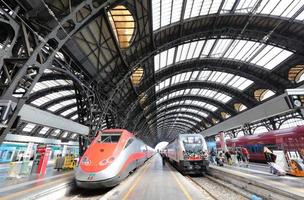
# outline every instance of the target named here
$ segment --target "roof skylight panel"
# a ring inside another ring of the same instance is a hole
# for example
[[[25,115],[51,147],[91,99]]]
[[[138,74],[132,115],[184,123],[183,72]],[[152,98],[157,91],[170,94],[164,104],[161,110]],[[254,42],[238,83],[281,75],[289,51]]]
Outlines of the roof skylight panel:
[[[284,61],[286,59],[293,54],[293,53],[286,50],[282,50],[281,48],[275,47],[271,45],[267,45],[255,58],[253,58],[251,62],[256,64],[257,65],[264,67],[270,70],[274,68],[280,63]],[[273,62],[269,62],[274,59],[276,60]],[[277,65],[273,65],[272,65],[272,63],[275,64]],[[279,55],[281,56],[278,56]]]
[[[233,6],[236,0],[225,0],[225,2],[221,11],[221,13],[229,13]]]
[[[214,99],[220,101],[224,103],[226,103],[232,99],[231,97],[222,93],[217,93],[214,97]]]
[[[169,24],[170,24],[171,16],[172,9],[171,11],[172,4],[172,0],[162,0],[161,3],[161,27],[165,26]]]
[[[198,76],[200,71],[193,71],[191,75],[190,80],[196,80]]]
[[[212,111],[216,111],[218,108],[210,104],[206,104],[205,107],[207,109]]]
[[[250,0],[252,1],[244,0],[240,0],[240,1],[236,9],[236,12],[239,13],[248,13],[252,11],[254,7],[258,4],[256,3],[260,0]]]
[[[194,53],[197,47],[198,42],[191,42],[189,47],[189,51],[188,51],[186,59],[188,59],[186,60],[190,59],[194,58]]]
[[[43,127],[39,132],[39,134],[45,135],[50,128],[48,127]]]
[[[292,52],[284,50],[283,50],[279,53],[264,66],[266,68],[270,70],[277,66],[278,65],[286,59],[293,54]]]
[[[180,59],[179,61],[181,61],[185,60],[188,53],[189,48],[190,44],[191,43],[187,43],[183,45],[182,44],[182,49]]]
[[[243,77],[237,76],[235,76],[228,84],[228,86],[231,86],[238,89],[242,91],[247,88],[252,84],[253,84],[253,81],[250,80]]]
[[[22,129],[22,131],[26,132],[30,132],[37,126],[35,124],[29,123]]]
[[[182,8],[183,0],[153,0],[152,3],[152,13],[153,25],[153,29],[154,31],[162,27],[178,21],[180,21]]]
[[[221,4],[221,0],[204,0],[203,4],[201,8],[200,15],[204,15],[213,14],[217,13]]]
[[[231,43],[234,41],[230,39],[221,39],[219,40],[218,40],[211,54],[211,57],[219,57],[223,56],[231,45]]]
[[[41,97],[41,98],[34,100],[36,101],[34,101],[30,103],[33,104],[37,106],[40,106],[45,103],[49,101],[50,101],[50,99],[45,97]]]
[[[172,10],[173,10],[171,17],[171,23],[174,23],[180,21],[181,17],[181,13],[182,9],[183,0],[173,0],[173,6]]]
[[[61,113],[60,115],[65,116],[66,116],[71,113],[75,111],[77,111],[77,107],[74,107]]]
[[[73,116],[72,115],[71,119],[74,120],[78,118],[78,114],[77,114]]]
[[[195,89],[191,89],[190,94],[195,95],[197,95],[200,91],[200,89],[194,88]]]
[[[153,30],[155,30],[159,28],[160,28],[160,1],[162,0],[153,0],[152,3],[152,12],[153,26]]]
[[[212,48],[216,40],[214,39],[209,39],[211,40],[207,40],[205,43],[205,47],[204,45],[203,50],[201,56],[202,57],[207,57],[209,55],[210,51]]]
[[[257,11],[258,13],[265,14],[273,15],[290,18],[291,17],[300,9],[304,2],[302,1],[304,0],[270,0],[268,1],[262,1],[260,6]]]
[[[209,78],[211,73],[213,72],[211,71],[200,71],[200,73],[198,77],[198,80],[204,81],[208,79]]]

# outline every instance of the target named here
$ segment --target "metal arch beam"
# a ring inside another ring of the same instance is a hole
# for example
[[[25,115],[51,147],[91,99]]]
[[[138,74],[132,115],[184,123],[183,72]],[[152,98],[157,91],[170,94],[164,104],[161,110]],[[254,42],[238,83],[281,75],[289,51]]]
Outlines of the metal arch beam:
[[[167,123],[171,123],[175,122],[175,124],[177,124],[179,126],[183,126],[189,129],[193,128],[192,127],[192,125],[188,125],[190,124],[183,120],[178,119],[180,120],[170,120],[172,121],[168,120],[164,120],[157,124],[155,125],[157,126]],[[170,125],[171,127],[171,124],[167,124]],[[174,126],[173,124],[172,126]]]
[[[189,117],[185,116],[178,117],[173,115],[167,114],[169,115],[166,115],[160,118],[150,120],[149,122],[153,124],[154,123],[158,124],[157,123],[164,120],[165,122],[168,119],[184,119],[185,121],[189,121],[189,123],[190,123],[194,126],[198,123],[197,121]]]
[[[190,128],[181,124],[168,125],[163,123],[159,125],[158,125],[157,129],[168,128],[172,128],[173,127],[178,128],[185,131],[189,129]]]
[[[184,96],[177,96],[173,98],[171,98],[162,102],[158,105],[157,104],[157,108],[160,108],[171,103],[177,102],[185,100],[192,100],[204,102],[222,109],[223,110],[233,115],[237,114],[237,112],[231,107],[225,104],[214,100],[210,98],[200,96],[190,95],[186,95]],[[146,110],[151,112],[150,110]]]
[[[181,108],[192,109],[203,112],[207,114],[213,118],[217,119],[218,120],[222,120],[222,118],[218,115],[217,115],[213,112],[203,107],[194,105],[182,105],[184,104],[180,105],[170,106],[170,107],[158,110],[159,111],[166,111],[164,112],[171,110],[179,109]]]
[[[267,43],[293,51],[297,51],[299,54],[304,55],[301,52],[303,48],[303,41],[300,33],[297,31],[290,28],[286,29],[286,23],[291,27],[303,27],[303,24],[299,22],[291,22],[290,19],[286,19],[274,16],[269,16],[255,15],[255,20],[251,22],[249,27],[245,31],[243,30],[245,25],[248,21],[248,14],[230,14],[209,16],[200,16],[186,21],[183,25],[183,35],[176,34],[174,30],[179,30],[179,23],[175,23],[161,29],[158,32],[154,33],[154,39],[157,47],[162,46],[175,40],[182,40],[179,38],[187,38],[187,40],[191,40],[191,38],[197,38],[212,37],[216,38],[219,36],[224,36],[232,38],[244,38],[256,41],[262,41],[267,34],[276,27],[277,32],[272,33],[272,37],[268,39]],[[211,22],[217,19],[219,21],[216,24],[208,23],[209,20]],[[277,27],[278,22],[281,22],[281,26]],[[260,22],[264,21],[262,26]],[[202,19],[205,23],[201,23]],[[212,27],[209,26],[212,24]]]
[[[203,116],[196,113],[191,112],[187,111],[176,111],[167,113],[166,112],[169,110],[173,110],[172,109],[168,109],[167,111],[166,109],[161,111],[160,111],[156,113],[157,118],[164,116],[167,114],[179,114],[183,114],[190,115],[199,119],[202,121],[204,121],[212,124],[212,122],[205,117],[203,117]],[[148,119],[150,118],[147,119],[148,121],[152,118]],[[166,113],[166,114],[162,115],[164,113]]]
[[[181,119],[187,123],[193,125],[191,126],[195,126],[197,121],[185,116],[179,117],[167,115],[166,118],[161,118],[157,119],[155,118],[150,120],[148,124],[154,124],[154,123],[156,124],[162,121],[170,120],[174,120],[172,121],[176,120]]]
[[[155,74],[155,77],[152,77],[144,82],[139,88],[140,93],[145,91],[154,85],[155,79],[159,82],[166,80],[168,78],[181,73],[195,71],[201,71],[205,70],[225,72],[241,76],[250,80],[264,88],[270,89],[278,92],[282,93],[285,88],[293,87],[293,85],[290,81],[279,76],[275,74],[270,71],[260,67],[253,64],[247,63],[241,61],[237,61],[229,59],[224,59],[220,60],[213,58],[206,59],[197,59],[183,62],[171,65],[160,70]],[[239,69],[239,64],[242,63],[242,70]]]
[[[181,112],[172,112],[163,114],[162,113],[164,112],[160,113],[157,114],[161,114],[163,115],[160,115],[162,116],[157,115],[156,119],[157,119],[167,116],[172,115],[174,116],[178,114],[187,115],[187,117],[190,116],[192,116],[200,119],[203,118],[203,117],[197,114],[190,112],[185,111]],[[148,123],[150,120],[152,119],[148,119]],[[196,119],[195,121],[197,121]]]
[[[172,85],[161,90],[155,94],[156,98],[160,98],[170,93],[181,90],[186,89],[191,89],[195,88],[204,89],[213,89],[229,96],[230,96],[245,105],[246,107],[250,108],[256,105],[257,105],[258,101],[252,97],[236,89],[231,88],[225,85],[211,82],[203,81],[193,81],[189,82],[184,82]]]
[[[198,96],[190,95],[186,95],[188,96],[178,96],[164,101],[158,105],[157,104],[157,108],[161,108],[171,103],[187,100],[194,100],[204,102],[222,109],[223,110],[231,114],[232,115],[236,115],[237,113],[233,108],[225,104],[221,103],[209,98]],[[149,104],[153,106],[151,106],[145,111],[146,115],[149,115],[149,113],[153,113],[156,108],[155,101],[156,103],[156,100]],[[143,114],[140,119],[139,118],[138,123],[140,123],[144,120],[146,120],[146,119]]]
[[[41,77],[38,82],[48,81],[53,80],[68,80],[72,81],[69,76],[65,75],[67,74],[57,73],[44,73]],[[51,70],[52,70],[52,68],[48,68]]]
[[[32,93],[27,101],[27,103],[31,103],[33,101],[37,100],[37,99],[52,93],[58,92],[66,90],[74,90],[74,86],[72,85],[60,85],[58,86],[52,87],[37,91],[37,92]]]
[[[45,103],[46,104],[42,104],[42,105],[38,107],[41,109],[47,109],[47,108],[60,103],[65,101],[68,100],[76,99],[76,97],[73,93],[72,95],[63,96],[50,101]]]

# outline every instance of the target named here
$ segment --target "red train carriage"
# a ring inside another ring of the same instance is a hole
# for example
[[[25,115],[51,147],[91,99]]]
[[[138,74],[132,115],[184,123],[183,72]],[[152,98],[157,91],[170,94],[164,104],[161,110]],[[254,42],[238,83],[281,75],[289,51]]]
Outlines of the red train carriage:
[[[131,133],[126,130],[120,129],[110,129],[106,130],[100,131],[97,137],[93,141],[84,154],[76,171],[75,175],[77,186],[84,188],[92,188],[111,187],[116,185],[126,177],[127,177],[129,173],[141,165],[154,154],[154,149],[153,149],[145,144]]]
[[[255,162],[266,162],[263,151],[264,146],[266,146],[270,149],[273,150],[298,151],[301,155],[303,159],[304,151],[304,126],[298,126],[296,127],[276,130],[260,134],[247,136],[243,136],[238,138],[226,140],[226,144],[229,150],[233,150],[236,147],[241,147],[243,146],[247,148],[250,154],[250,161]],[[217,141],[217,147],[221,146]]]

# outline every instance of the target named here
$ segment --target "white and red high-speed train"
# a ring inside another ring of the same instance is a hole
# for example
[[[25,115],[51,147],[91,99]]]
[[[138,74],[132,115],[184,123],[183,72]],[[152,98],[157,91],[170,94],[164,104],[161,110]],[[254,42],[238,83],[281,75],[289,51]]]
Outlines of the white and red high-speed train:
[[[77,186],[84,188],[95,188],[112,187],[118,184],[132,172],[132,171],[140,166],[154,154],[154,150],[132,134],[126,130],[122,129],[109,129],[100,131],[84,154],[76,171],[75,176]]]

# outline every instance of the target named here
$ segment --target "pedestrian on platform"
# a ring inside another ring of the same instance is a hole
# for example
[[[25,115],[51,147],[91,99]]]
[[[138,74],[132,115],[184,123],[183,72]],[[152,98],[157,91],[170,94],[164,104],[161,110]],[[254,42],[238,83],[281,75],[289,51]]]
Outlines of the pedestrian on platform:
[[[266,162],[268,163],[275,162],[276,158],[276,154],[275,156],[272,151],[266,146],[264,146],[263,150]]]
[[[230,165],[232,165],[232,159],[231,155],[229,151],[226,151],[225,154],[227,160],[227,164]]]
[[[247,163],[246,164],[246,167],[248,167],[249,159],[249,154],[248,150],[244,147],[242,147],[241,150],[243,157],[243,162]]]
[[[64,157],[63,159],[61,154],[58,154],[55,162],[55,167],[53,168],[58,170],[56,171],[60,171],[63,167],[64,161]]]
[[[211,162],[214,164],[216,164],[216,153],[214,149],[215,148],[212,148],[210,153],[211,157]]]
[[[237,158],[237,160],[240,165],[242,162],[242,154],[239,148],[237,148],[236,152],[237,156],[236,154]]]

